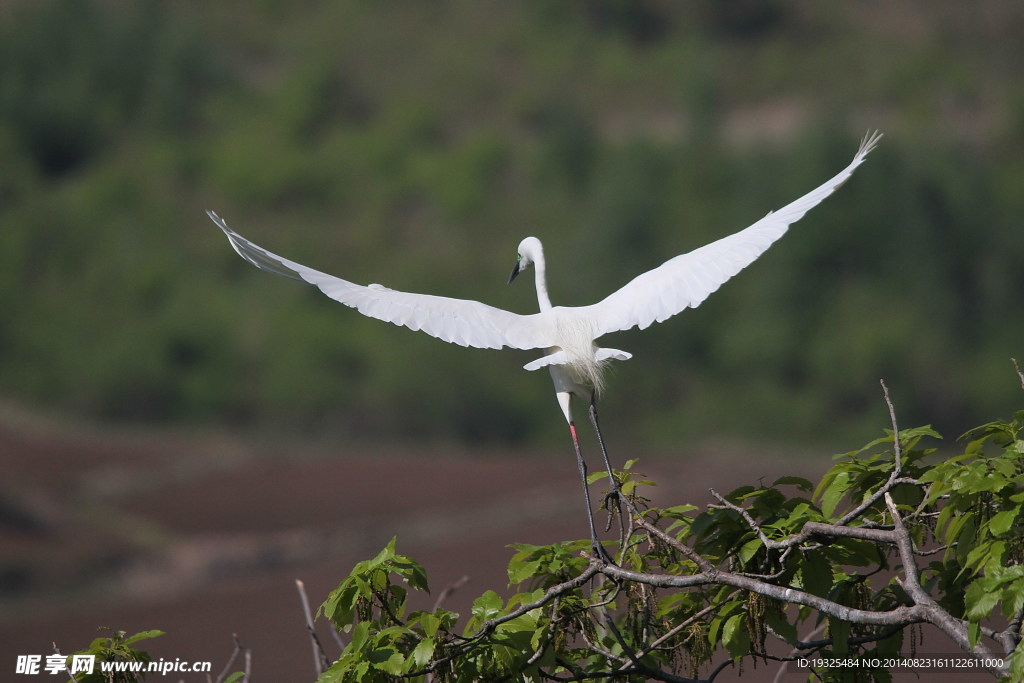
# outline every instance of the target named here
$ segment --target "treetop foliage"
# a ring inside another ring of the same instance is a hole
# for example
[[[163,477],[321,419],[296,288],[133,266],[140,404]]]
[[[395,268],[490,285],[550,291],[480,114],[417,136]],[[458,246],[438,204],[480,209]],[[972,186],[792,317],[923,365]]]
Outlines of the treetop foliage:
[[[842,456],[817,484],[796,475],[740,487],[704,506],[648,507],[642,487],[654,484],[628,467],[618,474],[628,509],[613,565],[592,556],[586,540],[539,546],[516,544],[508,569],[511,597],[490,589],[475,600],[467,620],[437,604],[433,610],[406,611],[409,591],[428,591],[426,569],[398,552],[394,538],[376,558],[358,564],[319,609],[348,639],[343,651],[317,683],[378,680],[654,680],[677,681],[712,680],[726,667],[777,667],[810,656],[872,659],[919,653],[938,629],[994,676],[1018,681],[1024,673],[1024,658],[1019,649],[1024,599],[1024,409],[1007,421],[988,422],[962,436],[962,453],[937,461],[935,445],[940,437],[930,426],[894,431]],[[891,681],[890,668],[816,670],[808,681]]]

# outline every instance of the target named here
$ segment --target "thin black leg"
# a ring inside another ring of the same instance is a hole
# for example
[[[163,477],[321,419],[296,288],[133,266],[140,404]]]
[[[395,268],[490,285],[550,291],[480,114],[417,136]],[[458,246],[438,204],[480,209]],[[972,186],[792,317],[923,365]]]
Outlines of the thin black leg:
[[[611,466],[599,425],[595,400],[592,398],[589,410],[590,419],[596,434],[609,480],[609,489],[604,501],[604,505],[609,514],[608,523],[609,528],[613,518],[612,508],[613,504],[620,523],[622,519],[622,511],[621,492],[618,483]]]
[[[589,410],[590,419],[595,431],[605,466],[608,474],[609,482],[609,496],[613,495],[617,497],[620,493],[618,483],[614,475],[599,426],[596,406],[596,402],[592,399]]]
[[[574,423],[570,421],[569,426],[583,487],[587,516],[592,543],[593,550],[596,556],[609,563],[613,563],[612,559],[599,541],[594,523],[587,479],[587,467],[582,455]]]

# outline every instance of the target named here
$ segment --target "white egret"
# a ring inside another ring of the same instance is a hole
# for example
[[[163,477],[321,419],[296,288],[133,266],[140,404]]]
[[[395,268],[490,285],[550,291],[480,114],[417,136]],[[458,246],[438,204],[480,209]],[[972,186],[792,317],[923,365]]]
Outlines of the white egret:
[[[597,538],[587,484],[586,464],[582,456],[571,411],[573,395],[589,404],[589,416],[595,430],[609,478],[611,499],[619,494],[597,421],[596,398],[603,387],[602,373],[609,360],[628,360],[632,355],[622,350],[600,347],[594,342],[603,335],[636,327],[642,329],[702,303],[714,290],[755,260],[793,224],[842,185],[874,147],[881,136],[878,132],[866,135],[851,163],[822,185],[743,230],[668,261],[639,276],[595,305],[579,307],[553,306],[548,295],[545,257],[539,238],[527,237],[518,246],[518,258],[508,282],[533,265],[540,313],[522,315],[474,301],[396,291],[378,284],[358,285],[275,255],[242,237],[212,210],[206,213],[222,229],[235,251],[244,259],[262,270],[316,286],[327,296],[368,316],[423,332],[447,342],[478,348],[546,349],[546,355],[523,366],[528,371],[547,367],[553,380],[557,401],[568,424],[583,485],[594,551],[608,558]]]

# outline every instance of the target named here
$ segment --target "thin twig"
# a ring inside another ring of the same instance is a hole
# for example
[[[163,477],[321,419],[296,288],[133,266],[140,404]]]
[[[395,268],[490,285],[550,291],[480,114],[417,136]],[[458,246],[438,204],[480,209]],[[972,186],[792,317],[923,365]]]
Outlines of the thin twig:
[[[433,611],[437,611],[451,595],[463,586],[470,580],[468,575],[464,575],[455,581],[450,583],[442,590],[433,606]]]
[[[888,638],[894,635],[905,627],[902,625],[894,625],[876,633],[871,635],[857,636],[852,636],[846,639],[847,645],[856,645],[874,642]],[[834,638],[827,638],[814,641],[798,641],[795,645],[798,650],[811,650],[829,646],[835,643]],[[822,623],[827,626],[827,621]]]
[[[788,663],[792,660],[788,660],[782,664],[773,679],[773,683],[780,683],[782,675],[788,672]],[[822,622],[814,629],[806,634],[804,638],[810,638],[823,631],[829,623],[823,619]],[[800,653],[801,648],[798,647],[794,647],[790,654],[791,657]]]
[[[697,621],[712,611],[720,607],[725,600],[709,606],[690,616],[690,617],[676,625],[658,638],[644,647],[636,653],[637,657],[641,658],[653,651],[660,645],[677,634],[683,629]],[[734,592],[729,594],[730,597],[736,593]]]
[[[1011,358],[1016,372],[1021,382],[1021,386],[1024,390],[1024,372],[1018,362],[1016,358]]]
[[[235,644],[235,648],[221,672],[215,680],[215,683],[222,683],[228,676],[235,661],[241,652],[241,646],[237,634],[233,634]]]
[[[250,648],[242,646],[236,635],[235,637],[237,645],[242,648],[244,655],[245,665],[243,679],[243,683],[249,683],[251,680],[252,653]]]
[[[955,544],[951,545],[943,545],[926,551],[920,550],[915,549],[915,555],[919,557],[925,557],[943,552],[955,546]]]
[[[713,683],[714,679],[728,666],[733,663],[733,659],[726,659],[719,664],[711,673],[707,679],[706,679],[708,683]]]
[[[618,628],[614,623],[614,619],[608,618],[607,623],[619,645],[631,661],[634,667],[648,676],[671,683],[693,683],[693,679],[685,678],[651,667],[642,662],[639,655],[626,642]],[[717,668],[712,676],[706,680],[711,681],[718,672]],[[615,656],[616,660],[623,661],[619,656]]]
[[[636,523],[691,560],[704,572],[713,570],[713,565],[705,558],[688,546],[668,534],[645,518],[642,512],[637,509],[633,502],[625,497],[624,501],[634,517]]]
[[[527,661],[527,666],[531,666],[542,657],[547,647],[551,640],[551,632],[555,625],[561,600],[560,596],[553,600],[548,623],[545,627],[545,632],[544,636],[540,641],[535,651]],[[432,677],[433,673],[428,676]]]
[[[78,679],[71,671],[70,667],[65,666],[65,669],[71,680],[77,683]],[[58,655],[62,654],[57,646],[56,642],[52,642],[53,652]]]
[[[296,579],[295,582],[303,608],[306,621],[306,625],[311,641],[312,652],[314,660],[314,666],[318,676],[330,667],[330,661],[316,632],[311,610],[307,595],[302,580]]]
[[[251,651],[248,647],[243,646],[237,634],[232,634],[233,639],[235,644],[235,648],[224,668],[215,680],[215,683],[222,683],[226,680],[235,661],[241,653],[245,662],[243,673],[242,683],[249,683],[251,680]],[[207,678],[209,681],[209,674]]]
[[[898,430],[896,422],[895,410],[889,394],[889,390],[883,378],[880,382],[883,392],[884,397],[889,413],[893,428],[894,448],[895,471],[898,472],[902,469],[902,456]]]
[[[892,426],[894,446],[894,468],[888,480],[865,501],[838,520],[836,524],[843,525],[847,524],[873,505],[900,480],[900,475],[902,467],[902,453],[894,407],[884,380],[880,380],[885,401],[888,408]]]

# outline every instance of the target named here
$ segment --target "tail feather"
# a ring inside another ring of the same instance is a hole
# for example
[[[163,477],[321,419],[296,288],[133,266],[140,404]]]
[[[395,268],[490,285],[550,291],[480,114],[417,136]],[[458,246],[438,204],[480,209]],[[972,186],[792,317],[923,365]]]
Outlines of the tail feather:
[[[531,371],[552,365],[559,365],[567,367],[575,380],[581,385],[592,387],[599,396],[603,391],[605,386],[604,369],[613,360],[628,360],[633,356],[627,352],[616,349],[597,348],[591,356],[578,356],[572,357],[563,350],[559,350],[525,365],[524,369]]]

